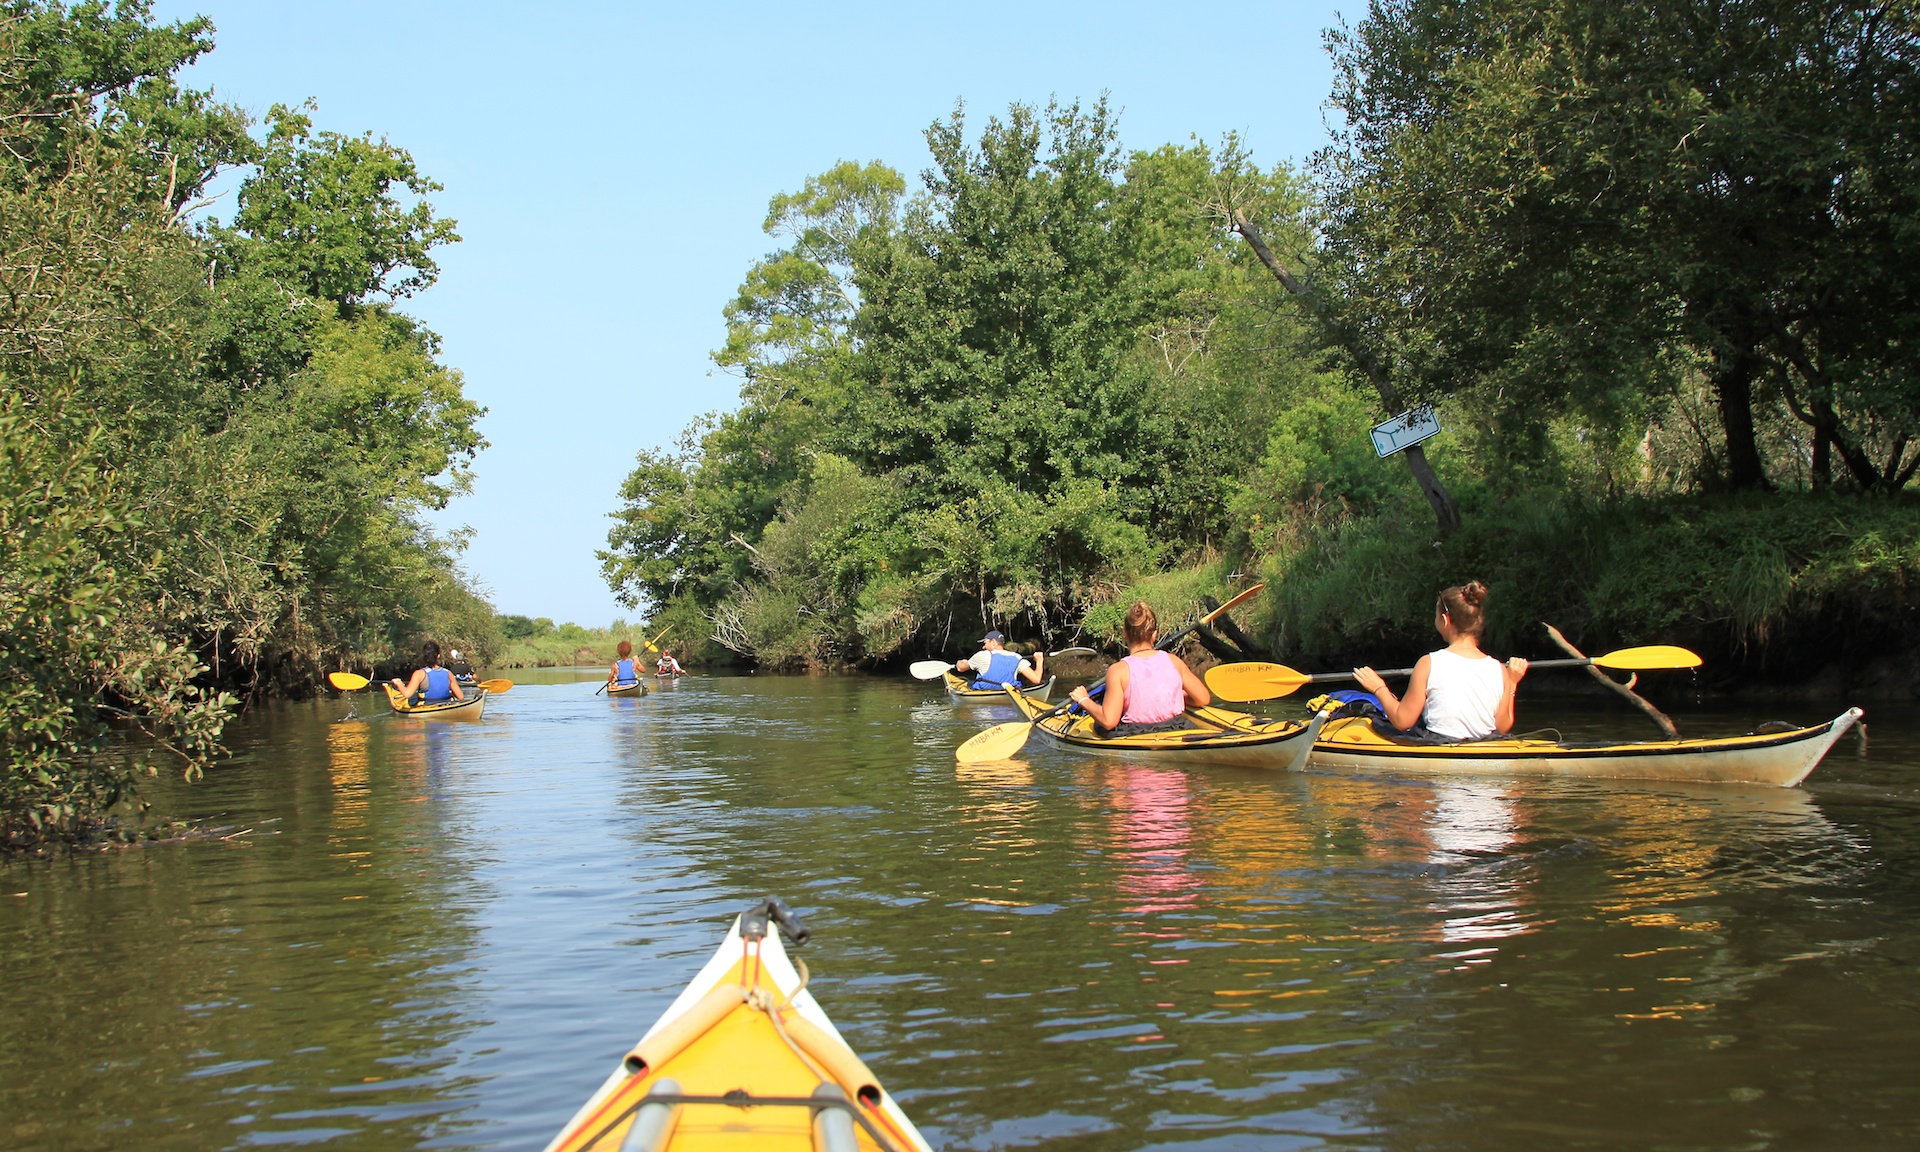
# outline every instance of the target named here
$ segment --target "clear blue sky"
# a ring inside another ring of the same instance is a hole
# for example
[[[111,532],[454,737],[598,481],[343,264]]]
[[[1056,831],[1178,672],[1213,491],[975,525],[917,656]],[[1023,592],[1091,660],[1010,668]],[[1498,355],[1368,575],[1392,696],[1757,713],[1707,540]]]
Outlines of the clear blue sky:
[[[639,449],[665,445],[697,414],[734,405],[739,381],[713,368],[708,353],[723,341],[721,311],[749,266],[773,245],[760,230],[768,199],[842,159],[885,161],[916,182],[928,160],[921,132],[963,99],[976,125],[1011,103],[1112,97],[1128,149],[1240,131],[1260,162],[1302,161],[1326,140],[1324,108],[1332,77],[1320,36],[1342,6],[1329,2],[1194,5],[1050,4],[741,6],[428,2],[159,1],[157,19],[211,15],[219,44],[185,78],[262,117],[272,103],[317,99],[316,127],[350,133],[371,129],[407,149],[446,190],[433,198],[465,238],[441,253],[441,282],[404,306],[445,337],[444,359],[465,374],[468,395],[489,408],[475,489],[436,521],[476,529],[466,561],[501,611],[601,625],[624,612],[601,581],[593,552],[603,546],[618,488]]]

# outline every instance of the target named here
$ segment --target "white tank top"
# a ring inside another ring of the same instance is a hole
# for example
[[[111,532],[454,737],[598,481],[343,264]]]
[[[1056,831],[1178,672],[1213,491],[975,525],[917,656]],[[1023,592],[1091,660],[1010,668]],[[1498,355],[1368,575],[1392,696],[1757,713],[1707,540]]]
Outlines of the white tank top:
[[[1437,735],[1456,740],[1480,739],[1497,733],[1495,715],[1504,690],[1503,664],[1492,657],[1468,658],[1445,649],[1431,653],[1423,716],[1426,727]]]

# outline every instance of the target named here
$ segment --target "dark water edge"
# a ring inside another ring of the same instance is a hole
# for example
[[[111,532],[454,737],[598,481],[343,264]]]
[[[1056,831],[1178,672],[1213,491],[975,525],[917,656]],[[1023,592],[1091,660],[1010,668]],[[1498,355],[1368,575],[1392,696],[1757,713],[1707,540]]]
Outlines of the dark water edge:
[[[1149,766],[1071,756],[1034,743],[1012,764],[957,769],[951,748],[1002,712],[952,708],[932,685],[869,678],[695,677],[640,701],[606,701],[567,672],[537,672],[471,726],[340,720],[349,706],[329,699],[257,710],[232,732],[237,755],[193,788],[168,784],[156,799],[167,811],[250,830],[240,837],[1,867],[0,1146],[12,1148],[538,1148],[695,971],[739,907],[774,890],[808,914],[816,995],[938,1148],[1913,1147],[1920,1133],[1920,719],[1896,706],[1870,710],[1866,758],[1849,737],[1801,790],[1402,779]],[[1604,701],[1530,701],[1522,725],[1557,724],[1573,738],[1639,732],[1646,721]],[[1688,735],[1745,730],[1783,708],[1713,705],[1675,712]],[[1848,703],[1830,700],[1783,718],[1823,720]]]

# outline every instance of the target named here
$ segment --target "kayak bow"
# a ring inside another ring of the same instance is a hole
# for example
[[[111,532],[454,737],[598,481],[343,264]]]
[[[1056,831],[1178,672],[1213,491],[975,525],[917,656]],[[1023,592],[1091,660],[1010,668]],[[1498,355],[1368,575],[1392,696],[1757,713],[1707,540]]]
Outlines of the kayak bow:
[[[805,966],[796,973],[772,925],[802,943],[808,933],[779,900],[770,899],[738,917],[717,952],[554,1140],[545,1152],[700,1152],[704,1150],[829,1150],[833,1152],[931,1152],[926,1141],[840,1035],[806,988]]]

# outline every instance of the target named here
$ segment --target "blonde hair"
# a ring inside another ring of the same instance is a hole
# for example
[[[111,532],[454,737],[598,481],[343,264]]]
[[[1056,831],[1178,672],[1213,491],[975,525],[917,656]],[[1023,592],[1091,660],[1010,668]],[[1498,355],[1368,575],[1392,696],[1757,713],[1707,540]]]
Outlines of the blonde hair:
[[[1152,641],[1157,633],[1157,618],[1153,609],[1144,601],[1136,601],[1128,610],[1124,620],[1124,632],[1129,645]]]
[[[1454,628],[1465,634],[1479,638],[1485,627],[1483,607],[1488,595],[1488,588],[1480,581],[1471,581],[1466,584],[1447,588],[1438,596],[1437,611],[1446,616]]]

